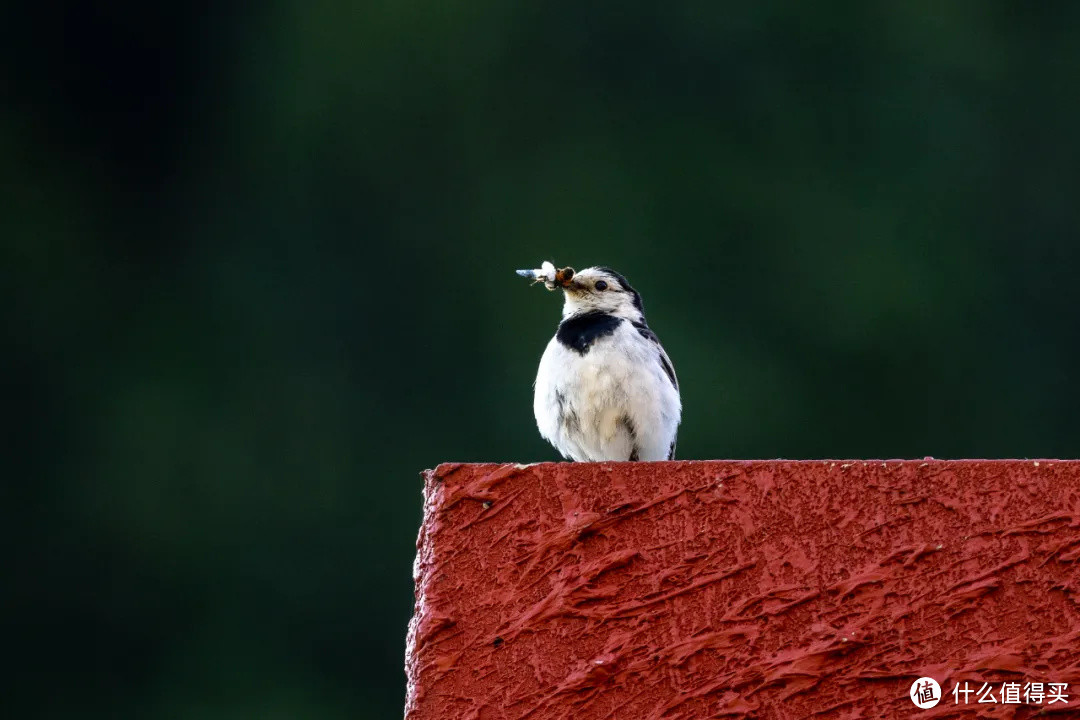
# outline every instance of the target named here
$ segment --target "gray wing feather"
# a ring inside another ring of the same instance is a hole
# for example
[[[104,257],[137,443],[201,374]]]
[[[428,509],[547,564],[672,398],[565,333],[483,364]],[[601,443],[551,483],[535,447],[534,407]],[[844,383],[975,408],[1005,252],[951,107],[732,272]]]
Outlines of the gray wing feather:
[[[662,368],[677,392],[679,391],[679,386],[676,374],[672,363],[668,355],[662,346],[657,335],[643,321],[633,323],[639,334],[655,346],[658,352],[658,357]],[[668,460],[674,460],[677,438],[677,431],[675,437],[672,441],[669,452]]]

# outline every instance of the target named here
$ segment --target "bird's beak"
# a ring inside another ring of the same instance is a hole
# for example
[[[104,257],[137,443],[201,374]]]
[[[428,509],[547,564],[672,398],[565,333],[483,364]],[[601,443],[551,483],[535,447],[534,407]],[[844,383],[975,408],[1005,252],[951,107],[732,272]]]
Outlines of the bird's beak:
[[[557,271],[555,275],[555,282],[556,286],[566,289],[570,288],[576,271],[571,267],[565,267]]]

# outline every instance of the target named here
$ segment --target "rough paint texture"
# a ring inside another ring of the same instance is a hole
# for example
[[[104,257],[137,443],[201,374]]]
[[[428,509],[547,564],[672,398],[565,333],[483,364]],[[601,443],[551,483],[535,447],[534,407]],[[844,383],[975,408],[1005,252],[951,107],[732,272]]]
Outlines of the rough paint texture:
[[[1034,717],[1052,710],[1072,714],[1080,709],[1080,461],[775,461],[709,462],[502,465],[444,465],[426,474],[425,518],[418,542],[415,615],[409,628],[407,719],[411,720],[626,720],[723,718]],[[981,704],[955,705],[950,688],[967,679],[976,690],[985,682],[1069,682],[1069,706]],[[947,696],[936,708],[919,711],[907,697],[912,680],[924,674],[936,678]]]

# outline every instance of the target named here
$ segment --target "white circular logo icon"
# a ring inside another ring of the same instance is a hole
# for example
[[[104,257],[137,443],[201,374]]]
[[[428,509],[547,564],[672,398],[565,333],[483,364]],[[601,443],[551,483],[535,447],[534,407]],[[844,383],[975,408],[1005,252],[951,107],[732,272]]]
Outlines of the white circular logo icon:
[[[921,677],[912,684],[909,693],[912,702],[920,709],[927,709],[935,707],[941,699],[941,690],[939,685],[933,678],[927,677]]]

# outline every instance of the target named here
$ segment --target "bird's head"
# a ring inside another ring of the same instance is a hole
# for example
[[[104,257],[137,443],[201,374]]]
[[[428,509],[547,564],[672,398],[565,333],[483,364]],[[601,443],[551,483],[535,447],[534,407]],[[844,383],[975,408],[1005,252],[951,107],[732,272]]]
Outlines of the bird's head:
[[[622,275],[609,268],[600,266],[587,268],[577,273],[571,268],[562,268],[556,272],[550,263],[545,263],[541,270],[527,270],[517,271],[521,275],[533,278],[535,282],[544,282],[548,289],[563,289],[564,295],[563,317],[568,317],[590,312],[601,312],[634,321],[643,319],[643,307],[640,295]]]
[[[572,278],[562,286],[565,299],[563,313],[564,317],[590,312],[601,312],[631,320],[640,320],[643,316],[643,305],[639,294],[622,275],[606,267],[591,267],[574,274]]]

